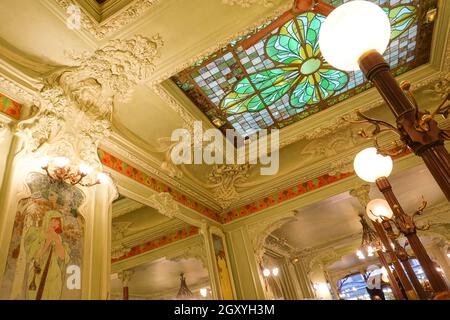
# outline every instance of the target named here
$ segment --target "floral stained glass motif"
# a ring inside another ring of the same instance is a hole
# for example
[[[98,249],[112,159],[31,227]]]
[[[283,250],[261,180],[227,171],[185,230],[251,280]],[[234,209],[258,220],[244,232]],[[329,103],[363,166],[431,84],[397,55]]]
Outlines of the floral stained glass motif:
[[[318,42],[318,35],[321,25],[325,19],[323,15],[307,12],[290,21],[280,28],[279,33],[269,38],[265,47],[267,56],[276,63],[278,67],[252,74],[238,83],[230,93],[222,100],[220,107],[228,113],[234,113],[258,111],[276,102],[288,92],[290,96],[289,101],[292,107],[303,107],[307,105],[313,105],[330,96],[336,91],[342,89],[348,81],[348,76],[344,72],[337,70],[325,63],[320,53]]]
[[[198,63],[171,78],[215,125],[221,129],[234,128],[243,136],[248,136],[261,129],[274,127],[281,128],[332,106],[371,87],[360,71],[347,73],[333,68],[322,57],[318,43],[318,36],[325,17],[321,12],[304,12],[285,21],[270,29],[270,23],[276,24],[276,19],[255,31],[259,36],[251,33],[232,42],[227,46]],[[418,44],[416,40],[431,37],[432,29],[416,19],[430,8],[436,6],[436,0],[372,0],[383,8],[390,20],[392,31],[390,44],[384,55],[394,74],[398,75],[427,62],[429,58],[430,44]],[[331,4],[337,6],[349,0],[331,0]],[[262,30],[265,34],[260,36]]]

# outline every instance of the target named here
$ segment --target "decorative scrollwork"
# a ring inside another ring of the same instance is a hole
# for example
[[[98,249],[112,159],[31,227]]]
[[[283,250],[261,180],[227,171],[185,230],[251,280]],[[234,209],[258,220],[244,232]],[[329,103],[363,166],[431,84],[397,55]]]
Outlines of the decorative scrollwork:
[[[438,115],[440,115],[447,119],[450,112],[450,92],[444,93],[444,99],[433,112],[428,111],[420,112],[416,101],[410,89],[411,85],[409,81],[403,81],[400,83],[400,87],[411,102],[415,108],[416,112],[415,129],[420,132],[426,132],[430,131],[430,122]],[[441,129],[440,136],[445,140],[450,140],[450,127],[445,129]]]
[[[399,232],[395,233],[391,228],[388,234],[391,238],[396,239],[400,236],[400,232],[405,235],[417,232],[417,230],[424,231],[428,230],[432,225],[428,222],[422,225],[417,225],[415,221],[416,216],[420,216],[423,212],[427,206],[427,202],[422,195],[422,202],[417,210],[411,215],[404,213],[402,209],[397,205],[393,205],[394,216],[391,220],[383,216],[379,216],[381,219],[383,224],[389,224],[393,222]]]
[[[361,128],[358,132],[358,135],[366,139],[370,139],[374,141],[374,144],[380,154],[387,156],[396,156],[405,152],[407,148],[406,143],[402,139],[402,134],[396,127],[385,121],[371,118],[365,115],[357,109],[356,114],[360,120],[349,120],[342,117],[342,120],[353,124],[357,124],[368,123],[375,127],[370,131],[365,130]],[[390,145],[386,147],[382,147],[379,141],[380,135],[387,132],[391,132],[400,137],[400,139],[393,141]]]

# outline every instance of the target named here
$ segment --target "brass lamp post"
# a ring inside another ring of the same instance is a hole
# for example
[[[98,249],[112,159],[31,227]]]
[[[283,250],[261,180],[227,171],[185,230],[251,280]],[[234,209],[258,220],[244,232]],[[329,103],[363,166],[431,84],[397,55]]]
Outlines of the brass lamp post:
[[[375,182],[378,188],[382,193],[387,201],[387,205],[379,204],[377,209],[370,211],[379,218],[383,220],[392,221],[400,232],[405,235],[415,255],[422,267],[433,289],[437,293],[446,292],[449,290],[445,282],[434,267],[432,262],[416,233],[417,227],[412,217],[406,214],[403,210],[394,193],[387,177],[391,173],[393,165],[392,159],[388,156],[383,156],[377,153],[376,148],[367,148],[357,154],[354,161],[354,168],[357,175],[362,179],[368,182]],[[414,214],[420,214],[424,207],[422,207]],[[392,211],[392,215],[388,216],[390,211]]]
[[[403,248],[397,240],[397,236],[394,232],[391,223],[387,220],[382,220],[381,224],[388,237],[389,237],[394,247],[395,253],[398,258],[401,262],[403,266],[406,271],[411,282],[420,299],[424,300],[428,298],[426,293],[412,267],[409,260],[410,257],[404,247]]]
[[[376,251],[378,257],[382,265],[385,269],[394,295],[397,300],[403,300],[409,297],[405,297],[397,281],[397,277],[400,281],[405,291],[407,295],[408,293],[404,283],[407,279],[403,273],[400,277],[398,267],[394,263],[394,274],[391,270],[388,262],[384,255],[382,248],[383,247],[382,243],[380,239],[370,227],[365,220],[363,215],[360,215],[360,222],[362,226],[363,233],[361,247],[358,251],[357,255],[361,260],[362,256],[361,255],[363,250],[367,249],[367,252]],[[394,261],[392,258],[391,256],[391,260]],[[402,272],[403,270],[399,271]]]
[[[390,257],[393,264],[396,272],[399,277],[408,299],[412,300],[416,300],[420,297],[419,293],[415,287],[413,287],[413,282],[409,280],[412,279],[406,275],[405,271],[402,266],[396,253],[392,250],[391,243],[389,239],[386,234],[382,225],[383,220],[379,216],[380,214],[375,210],[386,210],[382,213],[387,217],[392,217],[392,211],[386,209],[387,202],[385,206],[379,204],[387,201],[380,199],[374,199],[368,203],[366,210],[368,216],[372,221],[374,227],[380,239],[384,246],[386,251]]]
[[[417,106],[409,91],[405,94],[400,87],[390,72],[390,68],[382,55],[389,44],[391,31],[389,19],[383,10],[374,3],[366,1],[352,1],[335,8],[326,19],[320,30],[319,43],[322,54],[327,62],[337,68],[346,71],[352,71],[361,70],[364,74],[375,86],[385,101],[396,119],[396,127],[385,122],[364,117],[368,121],[375,124],[377,128],[373,134],[379,133],[380,125],[387,126],[389,130],[394,131],[400,135],[402,143],[414,151],[416,155],[421,157],[448,200],[450,201],[450,156],[444,145],[444,140],[449,139],[450,135],[449,130],[440,130],[434,117],[439,114],[448,116],[450,95],[446,99],[433,113],[419,111]],[[390,188],[385,180],[380,180],[379,184],[384,191]],[[408,84],[404,89],[408,90]]]

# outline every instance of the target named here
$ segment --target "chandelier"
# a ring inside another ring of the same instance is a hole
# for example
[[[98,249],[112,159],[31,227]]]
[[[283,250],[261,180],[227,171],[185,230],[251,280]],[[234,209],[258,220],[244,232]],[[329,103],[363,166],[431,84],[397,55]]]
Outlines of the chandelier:
[[[369,226],[364,217],[363,214],[359,214],[360,222],[362,226],[363,233],[362,234],[362,239],[360,248],[356,252],[357,257],[361,260],[365,259],[367,257],[372,257],[376,251],[384,249],[380,240],[373,229]]]
[[[181,273],[180,276],[180,288],[177,294],[176,299],[181,300],[186,300],[193,299],[193,294],[189,288],[187,287],[186,280],[184,273]]]
[[[55,157],[51,158],[47,157],[40,159],[40,165],[50,179],[53,183],[60,182],[64,182],[73,185],[73,186],[78,185],[86,187],[90,187],[99,184],[107,184],[112,180],[106,173],[98,172],[94,178],[92,174],[94,170],[86,164],[82,163],[77,166],[72,164],[69,158],[61,156],[62,157]]]

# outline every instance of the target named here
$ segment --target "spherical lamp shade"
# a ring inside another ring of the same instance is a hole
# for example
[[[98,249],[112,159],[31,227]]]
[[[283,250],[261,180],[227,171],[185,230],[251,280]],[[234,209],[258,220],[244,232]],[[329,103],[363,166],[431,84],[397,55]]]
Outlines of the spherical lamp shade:
[[[386,200],[382,199],[375,199],[373,200],[372,200],[368,203],[366,208],[366,212],[368,216],[372,221],[381,222],[385,219],[391,219],[393,215],[393,213],[389,205]]]
[[[393,166],[393,162],[390,156],[384,156],[378,153],[376,148],[371,147],[363,150],[358,153],[355,157],[354,162],[354,169],[357,175],[363,180],[369,182],[375,182],[378,178],[383,177],[388,177],[392,171]]]
[[[377,5],[368,1],[351,1],[338,7],[331,12],[321,27],[319,37],[319,46],[323,56],[327,62],[336,68],[347,71],[352,71],[359,70],[358,59],[365,53],[371,50],[376,50],[382,55],[389,44],[391,31],[390,22],[385,12]]]

